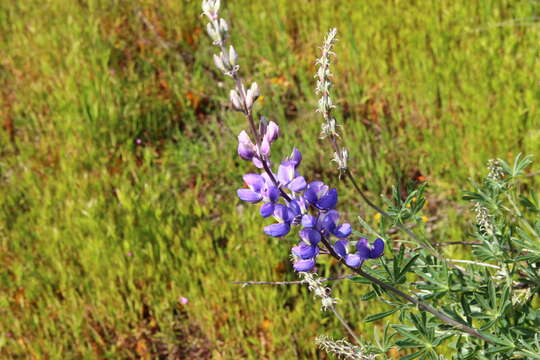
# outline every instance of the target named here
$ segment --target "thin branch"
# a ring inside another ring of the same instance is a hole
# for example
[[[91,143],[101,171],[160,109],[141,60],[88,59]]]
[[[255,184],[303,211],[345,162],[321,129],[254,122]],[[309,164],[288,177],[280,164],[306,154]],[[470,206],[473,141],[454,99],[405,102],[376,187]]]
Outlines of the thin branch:
[[[357,336],[344,319],[341,315],[335,308],[335,306],[331,306],[331,308],[333,312],[336,317],[340,322],[346,329],[351,336],[355,341],[356,343],[360,345],[362,343],[361,342]]]
[[[296,281],[278,281],[274,282],[256,281],[232,281],[231,283],[235,285],[242,285],[242,287],[253,285],[275,285],[279,286],[286,285],[292,285],[305,284],[309,283],[305,280],[298,280]],[[343,275],[336,277],[325,278],[319,279],[320,282],[324,282],[337,281],[352,278],[357,275],[352,275]]]
[[[483,244],[479,241],[468,241],[470,242],[464,241],[452,241],[448,242],[445,242],[433,243],[433,246],[438,247],[448,246],[453,245],[460,245],[469,246],[475,245],[479,245]]]
[[[490,264],[468,260],[449,259],[447,259],[451,262],[459,263],[463,263],[475,265],[480,266],[494,268],[499,270],[502,269],[498,266]]]

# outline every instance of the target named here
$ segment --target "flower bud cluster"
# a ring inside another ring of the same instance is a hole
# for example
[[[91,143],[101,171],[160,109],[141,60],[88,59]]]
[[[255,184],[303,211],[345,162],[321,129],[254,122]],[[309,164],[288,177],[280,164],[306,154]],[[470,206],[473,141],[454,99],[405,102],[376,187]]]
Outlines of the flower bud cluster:
[[[476,221],[478,225],[481,232],[491,236],[494,234],[494,230],[493,226],[491,222],[491,216],[486,208],[476,201],[474,208],[476,215]]]
[[[226,75],[233,77],[239,71],[238,58],[237,53],[231,44],[228,49],[225,47],[225,43],[228,36],[228,27],[227,23],[224,19],[219,17],[220,0],[203,0],[202,7],[203,13],[210,21],[207,25],[207,32],[215,45],[221,48],[219,55],[214,55],[213,57],[216,67]]]
[[[321,95],[318,105],[317,112],[321,113],[325,121],[322,126],[321,138],[329,136],[338,136],[336,129],[335,120],[331,115],[331,110],[335,107],[329,94],[332,84],[330,81],[331,74],[330,69],[330,56],[334,55],[332,49],[336,40],[337,30],[334,28],[329,31],[322,47],[322,54],[320,58],[316,60],[316,64],[319,66],[315,76],[317,80],[316,87],[316,93]]]
[[[326,336],[320,336],[315,339],[315,343],[323,350],[329,353],[333,354],[341,359],[362,360],[373,360],[376,358],[374,354],[370,354],[364,351],[361,347],[353,345],[344,339],[336,341]]]
[[[308,284],[308,289],[313,293],[315,297],[321,298],[322,310],[325,311],[329,309],[338,302],[338,299],[330,297],[331,289],[322,285],[321,281],[316,274],[307,272],[300,272],[299,274]]]
[[[498,160],[494,159],[490,159],[487,163],[488,171],[487,179],[496,182],[500,181],[503,177],[504,173],[503,169]]]

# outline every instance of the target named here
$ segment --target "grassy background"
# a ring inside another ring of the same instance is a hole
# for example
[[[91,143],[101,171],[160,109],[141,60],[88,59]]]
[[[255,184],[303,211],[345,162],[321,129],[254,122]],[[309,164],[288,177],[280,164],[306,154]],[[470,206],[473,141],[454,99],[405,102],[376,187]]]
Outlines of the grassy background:
[[[198,1],[29,0],[0,2],[0,324],[0,357],[28,359],[112,358],[268,359],[321,358],[312,342],[316,334],[344,335],[333,318],[324,314],[303,287],[238,288],[228,283],[233,280],[295,280],[288,258],[291,240],[268,239],[260,229],[264,223],[252,208],[239,203],[234,193],[249,166],[235,157],[235,134],[245,127],[243,118],[227,109],[228,83],[215,71],[210,57],[214,50],[204,32]],[[259,83],[264,98],[257,110],[281,125],[284,135],[273,150],[277,160],[295,145],[304,153],[303,173],[311,179],[322,179],[338,187],[350,220],[357,214],[372,215],[336,176],[328,145],[318,139],[321,121],[315,112],[314,61],[325,32],[334,25],[339,31],[335,69],[337,112],[355,171],[374,199],[398,180],[405,182],[421,175],[430,181],[430,202],[425,214],[439,219],[431,225],[435,240],[463,239],[467,232],[459,192],[469,177],[481,174],[486,160],[495,156],[510,159],[519,152],[537,155],[540,149],[538,34],[540,2],[523,0],[472,1],[468,0],[274,1],[226,1],[222,15],[228,19],[245,78]],[[354,299],[366,290],[341,281],[335,292],[345,300],[339,307],[361,335],[371,337],[372,325],[361,322],[374,306]],[[323,275],[337,272],[335,267],[321,266]],[[185,306],[179,302],[180,296],[190,299]]]

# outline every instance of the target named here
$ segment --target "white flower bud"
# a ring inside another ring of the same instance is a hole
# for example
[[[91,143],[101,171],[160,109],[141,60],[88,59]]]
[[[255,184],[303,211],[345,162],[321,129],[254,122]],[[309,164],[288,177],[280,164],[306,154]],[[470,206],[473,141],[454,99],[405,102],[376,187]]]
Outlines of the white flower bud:
[[[208,23],[207,26],[207,32],[210,37],[213,41],[215,43],[219,43],[221,40],[220,34],[215,30],[211,23]]]
[[[223,19],[219,19],[219,30],[222,35],[223,38],[225,38],[228,32],[228,27],[226,21]]]
[[[214,54],[213,59],[215,64],[218,69],[224,72],[227,72],[225,65],[222,60],[222,57]]]
[[[230,91],[230,99],[234,109],[238,111],[244,111],[241,99],[237,91],[233,89],[233,90]]]
[[[254,82],[248,90],[246,96],[246,106],[249,110],[253,105],[253,104],[257,99],[260,95],[259,90],[257,83]]]
[[[217,18],[218,13],[220,6],[220,0],[203,0],[202,5],[203,14],[207,16],[209,19],[214,20]]]
[[[229,59],[230,63],[233,67],[237,65],[237,60],[238,56],[233,46],[231,45],[229,48]]]

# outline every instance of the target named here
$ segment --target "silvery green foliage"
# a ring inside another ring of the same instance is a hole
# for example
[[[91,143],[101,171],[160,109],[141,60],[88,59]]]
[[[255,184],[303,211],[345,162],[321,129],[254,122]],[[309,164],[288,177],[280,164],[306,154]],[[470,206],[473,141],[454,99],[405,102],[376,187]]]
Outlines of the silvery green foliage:
[[[318,336],[315,340],[315,342],[320,348],[326,352],[334,355],[341,359],[360,360],[374,360],[377,356],[366,351],[366,346],[357,346],[353,345],[344,339],[338,340],[334,340],[326,336]]]
[[[323,309],[332,309],[358,346],[342,340],[336,341],[320,336],[317,342],[322,349],[345,358],[358,359],[387,358],[390,349],[398,350],[402,360],[421,359],[441,360],[448,356],[455,360],[478,359],[540,359],[540,313],[537,296],[540,291],[540,205],[535,192],[527,193],[521,184],[525,170],[531,163],[531,158],[518,156],[511,166],[501,159],[489,160],[486,177],[478,183],[472,183],[473,191],[466,191],[464,199],[471,202],[471,218],[470,238],[462,241],[435,244],[426,235],[422,213],[425,202],[426,185],[412,186],[405,190],[395,188],[390,199],[383,198],[384,210],[373,204],[356,184],[347,163],[349,153],[337,143],[338,135],[332,111],[334,105],[330,96],[330,60],[337,33],[333,28],[324,40],[321,57],[317,61],[317,91],[321,96],[318,107],[324,119],[322,135],[330,140],[334,150],[334,160],[352,183],[359,196],[382,216],[376,230],[360,218],[365,234],[359,235],[377,237],[383,243],[386,254],[371,257],[372,262],[352,266],[346,257],[365,256],[375,250],[367,241],[352,254],[340,240],[333,244],[323,237],[319,242],[297,245],[296,254],[317,250],[314,256],[296,263],[311,262],[305,269],[312,269],[318,256],[332,256],[344,268],[358,275],[350,279],[364,292],[359,301],[380,302],[386,310],[366,317],[365,322],[388,320],[382,332],[375,328],[373,345],[361,344],[351,329],[335,310],[335,300],[314,273],[299,270],[313,293],[322,300]],[[284,182],[274,180],[269,167],[270,144],[276,139],[279,132],[277,125],[262,118],[257,127],[253,122],[253,105],[259,96],[259,88],[255,82],[246,90],[239,74],[238,56],[231,44],[227,49],[228,25],[219,15],[220,0],[204,0],[203,11],[210,21],[207,27],[208,34],[220,51],[214,58],[215,65],[223,74],[232,78],[235,84],[229,95],[233,109],[243,113],[250,125],[255,145],[244,130],[239,136],[239,156],[264,168],[270,180],[282,191]],[[241,190],[246,200],[256,202],[265,199],[265,187]],[[463,246],[464,259],[449,259],[444,250],[449,246]],[[291,177],[297,176],[293,170],[302,160],[296,148],[287,162]],[[321,231],[335,228],[333,222],[321,227]],[[356,304],[359,300],[354,297],[340,301]],[[311,197],[315,205],[319,200],[317,193]],[[284,192],[289,205],[293,200]],[[294,219],[287,219],[293,225],[297,225]],[[322,214],[327,214],[329,210],[323,207]],[[263,206],[274,206],[270,201]],[[404,232],[395,234],[396,228]]]

